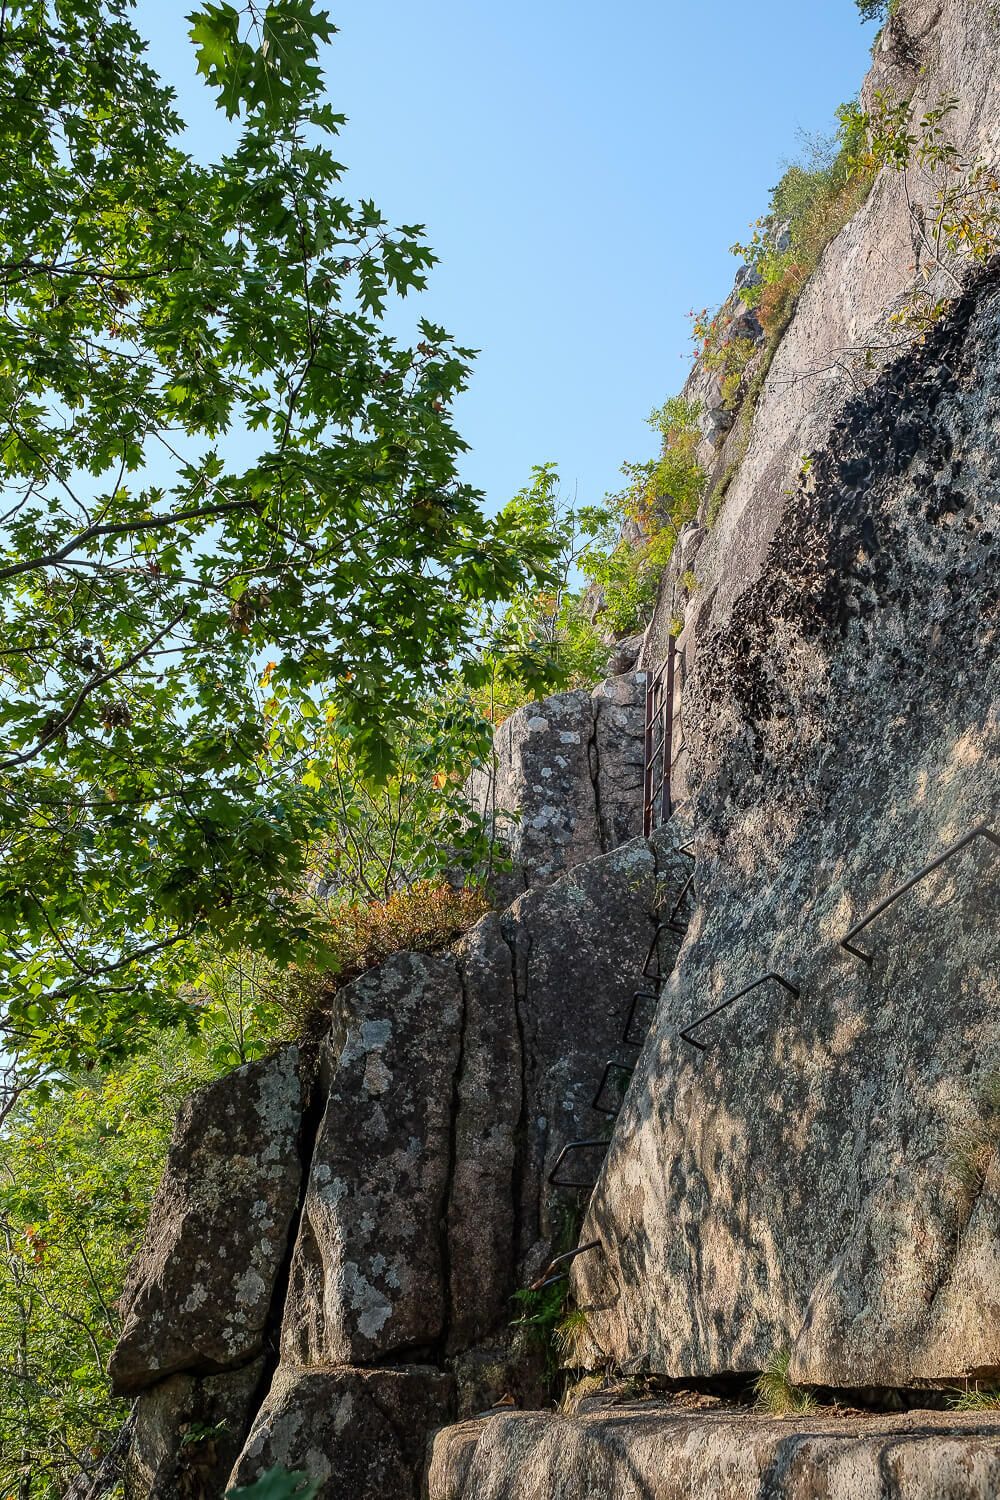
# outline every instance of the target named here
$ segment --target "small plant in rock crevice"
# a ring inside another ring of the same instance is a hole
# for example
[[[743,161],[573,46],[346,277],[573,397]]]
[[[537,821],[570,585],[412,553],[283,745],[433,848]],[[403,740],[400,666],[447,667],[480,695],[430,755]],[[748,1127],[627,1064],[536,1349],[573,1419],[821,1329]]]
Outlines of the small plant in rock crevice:
[[[948,1403],[951,1410],[963,1412],[1000,1411],[1000,1386],[980,1386],[977,1382],[963,1388],[956,1388],[951,1395]]]
[[[572,1308],[559,1320],[554,1332],[556,1346],[561,1356],[561,1363],[569,1369],[578,1370],[582,1367],[581,1355],[586,1345],[589,1334],[589,1324],[585,1311],[579,1308]]]
[[[561,1362],[557,1331],[566,1314],[566,1282],[562,1281],[552,1286],[540,1289],[524,1288],[515,1292],[514,1298],[521,1315],[514,1319],[511,1326],[520,1333],[525,1351],[543,1357],[546,1385],[551,1389],[557,1381]]]
[[[790,1351],[784,1350],[774,1354],[765,1369],[758,1377],[754,1387],[757,1409],[772,1416],[802,1415],[815,1410],[818,1404],[811,1392],[794,1384],[789,1377],[791,1357]]]
[[[977,1090],[974,1115],[952,1133],[947,1143],[946,1157],[948,1174],[971,1204],[983,1189],[1000,1152],[1000,1070],[987,1074]]]
[[[226,1500],[313,1500],[319,1488],[319,1483],[311,1482],[304,1472],[291,1472],[276,1466],[265,1473],[250,1486],[226,1491]]]

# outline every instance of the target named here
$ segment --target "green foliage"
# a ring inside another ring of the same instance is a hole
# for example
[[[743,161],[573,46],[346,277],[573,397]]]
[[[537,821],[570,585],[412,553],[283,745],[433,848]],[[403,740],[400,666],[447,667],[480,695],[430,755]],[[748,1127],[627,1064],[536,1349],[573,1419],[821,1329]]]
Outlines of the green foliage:
[[[561,1355],[557,1332],[566,1315],[566,1282],[560,1282],[541,1290],[519,1289],[515,1294],[515,1300],[520,1309],[520,1314],[511,1325],[521,1333],[526,1349],[543,1357],[546,1382],[551,1387],[558,1378]]]
[[[981,1387],[977,1383],[972,1386],[954,1389],[948,1403],[952,1410],[967,1412],[1000,1411],[1000,1388],[992,1386]]]
[[[805,1414],[815,1409],[817,1405],[815,1397],[808,1391],[791,1383],[788,1377],[791,1356],[789,1351],[782,1351],[775,1354],[755,1383],[756,1404],[758,1409],[771,1415],[780,1416]]]
[[[675,396],[652,412],[648,420],[660,439],[660,453],[654,460],[622,466],[628,486],[607,501],[607,518],[593,542],[582,554],[582,564],[591,578],[603,587],[605,595],[605,623],[617,634],[634,633],[648,622],[660,577],[670,558],[682,524],[696,517],[707,479],[697,459],[700,437],[698,405]]]
[[[914,257],[914,283],[910,296],[890,321],[920,335],[940,316],[948,301],[930,293],[926,284],[937,272],[952,285],[952,295],[962,289],[964,272],[970,264],[986,265],[1000,250],[1000,176],[994,163],[965,157],[947,134],[948,121],[959,105],[955,97],[942,97],[915,122],[910,102],[883,91],[876,93],[871,111],[862,118],[865,137],[865,162],[871,173],[884,167],[900,175],[909,214]],[[922,199],[927,200],[927,178],[934,186],[930,201],[915,202],[910,191],[909,172],[913,164],[923,169]]]
[[[607,513],[600,507],[571,505],[561,496],[559,472],[553,463],[533,467],[530,484],[515,495],[500,517],[523,536],[542,538],[553,551],[545,586],[520,588],[500,610],[485,611],[480,624],[483,638],[481,680],[474,700],[483,719],[491,725],[502,721],[517,708],[552,691],[587,685],[601,679],[609,652],[582,608],[577,566],[587,555],[592,540],[607,522]]]
[[[319,1489],[319,1484],[310,1482],[306,1474],[299,1472],[290,1472],[275,1466],[250,1486],[227,1491],[226,1500],[313,1500]]]
[[[773,344],[787,325],[799,295],[827,244],[852,216],[867,195],[874,175],[863,157],[865,134],[864,117],[855,103],[842,105],[837,111],[838,127],[832,139],[805,137],[806,160],[792,164],[772,191],[768,212],[757,222],[750,243],[733,245],[733,252],[752,266],[761,280],[755,285],[744,288],[741,295],[746,305],[756,309],[765,332]]]
[[[896,7],[893,0],[855,0],[858,10],[863,21],[885,21]]]
[[[111,1399],[104,1370],[118,1332],[117,1300],[159,1177],[177,1107],[190,1090],[211,1076],[210,1044],[195,1047],[185,1035],[163,1035],[156,1048],[117,1072],[87,1075],[53,1090],[50,1098],[37,1093],[22,1102],[8,1120],[0,1144],[0,1490],[24,1500],[54,1500],[77,1475],[91,1476],[128,1411],[124,1403]]]
[[[5,626],[0,671],[0,918],[6,1047],[58,1067],[110,1056],[184,1015],[181,986],[194,940],[266,952],[281,963],[314,951],[319,938],[294,896],[329,810],[320,787],[326,723],[335,722],[339,748],[372,784],[392,775],[401,726],[455,677],[477,645],[476,610],[547,576],[548,546],[509,515],[490,522],[455,467],[463,448],[450,408],[467,381],[470,353],[426,321],[413,348],[388,336],[380,320],[390,301],[422,288],[433,257],[418,226],[391,227],[372,202],[346,199],[333,143],[341,120],[322,100],[318,53],[333,27],[310,0],[275,0],[266,7],[204,4],[189,18],[200,70],[233,125],[233,149],[209,164],[186,154],[172,96],[148,67],[125,0],[20,1],[0,17],[0,166],[7,189],[1,248],[0,600]]]

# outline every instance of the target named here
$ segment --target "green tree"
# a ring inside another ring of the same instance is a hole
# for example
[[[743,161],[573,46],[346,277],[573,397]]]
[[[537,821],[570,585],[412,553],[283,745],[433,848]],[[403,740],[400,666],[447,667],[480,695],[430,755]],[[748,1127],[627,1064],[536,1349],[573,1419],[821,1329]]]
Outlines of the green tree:
[[[854,0],[863,21],[874,20],[884,21],[891,12],[892,7],[891,0]]]
[[[580,563],[608,518],[604,508],[571,504],[562,493],[558,469],[552,462],[532,467],[531,482],[515,495],[502,513],[500,521],[520,533],[547,539],[552,554],[548,578],[523,585],[498,609],[484,609],[482,616],[481,688],[477,699],[484,717],[490,724],[500,722],[518,707],[553,691],[599,681],[607,662],[608,649],[582,611]]]
[[[207,1047],[195,1046],[185,1034],[162,1035],[155,1049],[115,1072],[86,1075],[47,1100],[36,1095],[18,1105],[0,1141],[0,1494],[26,1500],[60,1495],[77,1475],[93,1476],[128,1411],[126,1404],[111,1398],[104,1369],[119,1328],[116,1304],[129,1262],[144,1227],[153,1190],[159,1177],[176,1108],[191,1089],[211,1075]]]
[[[125,0],[8,0],[0,10],[0,163],[6,188],[0,220],[0,603],[0,900],[2,1023],[9,1049],[63,1066],[106,1054],[177,1018],[190,939],[261,949],[284,961],[317,942],[294,894],[326,811],[315,731],[332,717],[358,771],[377,781],[390,773],[400,726],[458,670],[475,641],[477,609],[544,575],[545,546],[508,516],[490,523],[455,468],[463,447],[449,413],[469,374],[469,353],[425,321],[413,348],[389,336],[382,317],[390,300],[422,287],[433,258],[418,225],[392,229],[371,201],[347,201],[333,145],[341,119],[323,99],[319,53],[335,28],[311,0],[205,4],[189,18],[200,71],[216,95],[232,147],[210,164],[184,151],[173,96],[149,68]]]

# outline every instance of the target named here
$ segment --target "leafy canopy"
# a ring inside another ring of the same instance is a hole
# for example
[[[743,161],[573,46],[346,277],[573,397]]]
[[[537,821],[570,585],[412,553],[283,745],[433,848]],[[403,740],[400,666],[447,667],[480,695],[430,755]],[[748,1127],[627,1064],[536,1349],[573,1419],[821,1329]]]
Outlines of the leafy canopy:
[[[476,611],[545,575],[546,544],[511,515],[490,523],[455,467],[463,448],[450,408],[468,378],[470,353],[426,321],[413,348],[388,335],[382,318],[391,300],[422,288],[433,258],[419,225],[392,228],[372,202],[346,199],[334,146],[341,119],[323,98],[319,53],[335,29],[313,0],[205,4],[188,18],[200,72],[217,98],[226,153],[206,164],[184,150],[173,95],[150,70],[126,0],[9,0],[0,13],[0,167],[6,187],[0,225],[0,588],[0,987],[7,1047],[69,1065],[134,1042],[137,1025],[170,1023],[190,938],[293,957],[316,939],[292,897],[325,814],[316,727],[336,724],[338,752],[376,783],[390,774],[401,725],[461,667],[474,638]]]

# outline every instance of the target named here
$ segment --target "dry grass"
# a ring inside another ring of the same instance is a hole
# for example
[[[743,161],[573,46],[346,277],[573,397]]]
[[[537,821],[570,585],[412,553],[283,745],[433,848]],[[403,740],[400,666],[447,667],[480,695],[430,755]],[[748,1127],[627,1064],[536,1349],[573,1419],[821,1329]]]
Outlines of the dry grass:
[[[993,1387],[981,1388],[974,1384],[973,1386],[955,1390],[949,1404],[952,1410],[963,1412],[1000,1411],[1000,1389]]]
[[[327,941],[335,957],[335,968],[330,972],[294,971],[281,981],[279,1003],[287,1018],[283,1030],[286,1036],[300,1039],[317,1033],[327,1023],[337,991],[364,973],[378,967],[396,953],[407,951],[430,953],[442,951],[475,924],[490,909],[486,897],[479,889],[456,889],[445,883],[425,881],[394,894],[385,902],[352,902],[330,908]]]
[[[985,1077],[977,1093],[975,1116],[954,1132],[948,1144],[947,1161],[949,1174],[969,1200],[975,1199],[983,1189],[1000,1152],[1000,1072],[992,1072]]]

